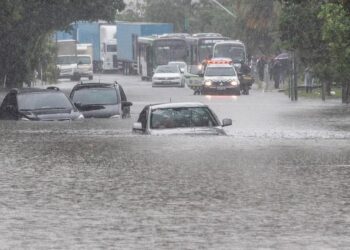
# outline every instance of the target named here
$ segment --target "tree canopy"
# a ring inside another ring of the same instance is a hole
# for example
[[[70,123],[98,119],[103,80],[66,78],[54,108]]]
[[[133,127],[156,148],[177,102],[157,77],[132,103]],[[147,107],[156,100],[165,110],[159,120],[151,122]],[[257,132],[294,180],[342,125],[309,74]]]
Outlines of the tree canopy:
[[[52,32],[67,28],[70,23],[80,20],[93,21],[100,19],[110,21],[114,20],[116,12],[122,10],[125,6],[123,0],[92,0],[88,1],[82,0],[1,0],[0,5],[0,78],[5,83],[7,87],[21,86],[24,81],[29,81],[34,70],[38,65],[41,52],[46,44]]]

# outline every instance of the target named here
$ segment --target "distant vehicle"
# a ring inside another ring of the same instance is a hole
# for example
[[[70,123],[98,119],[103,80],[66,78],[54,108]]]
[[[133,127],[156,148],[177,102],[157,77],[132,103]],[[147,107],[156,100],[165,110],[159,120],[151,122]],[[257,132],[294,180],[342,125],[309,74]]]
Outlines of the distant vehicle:
[[[81,44],[92,44],[92,58],[93,68],[94,72],[99,72],[103,70],[115,69],[118,67],[114,62],[117,56],[116,54],[117,49],[116,38],[117,27],[116,23],[108,23],[103,21],[93,22],[89,22],[81,21],[72,24],[72,32],[59,31],[55,33],[55,40],[75,40]],[[106,64],[110,57],[114,58],[112,63],[107,65]],[[113,51],[113,53],[111,53],[106,49]],[[112,41],[114,38],[114,43]]]
[[[188,49],[188,45],[187,40],[190,34],[182,33],[170,33],[172,34],[156,35],[145,37],[138,37],[138,73],[141,77],[142,80],[147,80],[151,78],[157,66],[163,65],[167,65],[171,61],[182,61],[187,63],[190,57]]]
[[[127,98],[123,89],[121,85],[116,83],[112,84],[104,83],[81,83],[74,86],[70,94],[70,98],[79,111],[82,112],[85,118],[125,118],[130,117],[130,107],[132,103],[127,101]]]
[[[102,57],[102,68],[103,72],[109,71],[116,70],[118,69],[117,50],[117,44],[116,39],[110,39],[112,40],[105,41],[103,48]]]
[[[201,92],[203,94],[214,94],[212,93],[221,94],[229,94],[240,95],[240,84],[238,76],[236,70],[232,64],[222,63],[214,63],[212,64],[208,64],[205,71],[204,75],[203,84]]]
[[[152,87],[162,86],[165,87],[184,87],[185,85],[185,78],[179,67],[176,65],[161,65],[156,68],[156,69],[154,74],[152,78]]]
[[[216,33],[199,33],[191,35],[192,37],[187,38],[189,49],[189,53],[190,57],[188,65],[189,65],[189,72],[193,74],[199,74],[202,70],[202,65],[203,61],[213,57],[213,48],[216,43],[228,40],[230,38],[224,37],[220,34]]]
[[[57,46],[57,60],[56,64],[58,69],[59,69],[59,78],[69,78],[72,80],[79,80],[78,68],[77,61],[77,44],[76,40],[59,40],[56,42]]]
[[[76,108],[66,96],[65,94],[57,89],[52,87],[49,89],[38,89],[34,88],[18,89],[12,89],[5,97],[0,108],[0,119],[13,120],[38,121],[62,121],[81,120],[85,118]]]
[[[185,62],[181,61],[172,61],[168,62],[168,65],[177,65],[180,69],[181,73],[186,74],[188,73],[187,66],[187,64]]]
[[[243,42],[242,42],[238,40],[229,40],[225,41],[218,42],[214,45],[213,50],[213,57],[216,58],[220,57],[223,58],[231,58],[236,67],[240,67],[241,62],[248,63],[247,58],[246,48]]]
[[[118,65],[120,65],[122,72],[127,75],[130,74],[134,74],[138,73],[143,76],[138,70],[140,62],[145,59],[145,63],[150,63],[149,61],[153,59],[153,54],[152,49],[148,48],[148,46],[144,47],[138,44],[138,38],[140,37],[156,35],[160,35],[173,32],[174,27],[173,24],[167,23],[142,23],[122,22],[118,22],[117,27],[118,61]],[[147,57],[143,59],[139,59],[139,50],[142,50],[144,55]],[[149,78],[151,78],[153,72],[150,73]],[[143,64],[143,70],[147,70]],[[152,66],[152,71],[155,67]]]
[[[94,79],[93,78],[93,61],[92,56],[93,58],[93,49],[92,44],[77,44],[77,71],[79,75],[79,79],[81,77],[86,77],[90,80]]]
[[[232,125],[232,119],[223,119],[222,124],[215,114],[207,105],[200,103],[167,103],[163,104],[148,105],[142,110],[136,123],[133,124],[133,132],[154,135],[186,134],[193,135],[226,135],[223,127]]]

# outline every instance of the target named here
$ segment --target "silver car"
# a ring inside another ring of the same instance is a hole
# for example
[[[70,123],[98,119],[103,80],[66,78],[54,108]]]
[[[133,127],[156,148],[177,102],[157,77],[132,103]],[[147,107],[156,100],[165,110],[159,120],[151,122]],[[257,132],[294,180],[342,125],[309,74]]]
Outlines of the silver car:
[[[184,87],[185,85],[185,78],[178,65],[161,65],[156,68],[156,69],[154,74],[152,78],[152,87],[161,86],[166,87],[164,86],[173,87]]]
[[[191,102],[189,103],[172,103],[149,105],[145,106],[140,114],[137,122],[133,124],[133,132],[155,135],[187,134],[192,135],[196,134],[203,135],[226,135],[223,127],[232,125],[232,119],[223,119],[222,124],[215,114],[207,105],[200,103],[195,103]]]

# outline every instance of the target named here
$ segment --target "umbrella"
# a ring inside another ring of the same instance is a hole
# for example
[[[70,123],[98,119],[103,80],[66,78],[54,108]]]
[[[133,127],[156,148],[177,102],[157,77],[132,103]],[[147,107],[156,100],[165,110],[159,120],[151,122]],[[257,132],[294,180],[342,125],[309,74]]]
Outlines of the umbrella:
[[[290,57],[288,53],[282,53],[280,54],[273,59],[277,60],[285,60],[290,59]]]

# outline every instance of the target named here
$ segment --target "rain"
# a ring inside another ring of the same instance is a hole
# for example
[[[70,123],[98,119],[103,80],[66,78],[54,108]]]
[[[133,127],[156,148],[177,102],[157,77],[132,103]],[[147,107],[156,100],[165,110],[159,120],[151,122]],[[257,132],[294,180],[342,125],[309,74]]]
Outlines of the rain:
[[[103,8],[106,22],[97,13],[87,19],[88,9],[101,7],[99,1],[93,1],[74,16],[54,27],[48,39],[40,37],[47,54],[38,53],[38,63],[31,62],[34,68],[23,68],[19,75],[12,75],[12,67],[4,66],[0,73],[0,171],[0,246],[5,249],[347,249],[350,245],[350,111],[347,101],[347,88],[335,62],[332,68],[322,68],[313,53],[306,54],[279,31],[278,36],[272,29],[286,27],[280,20],[299,8],[297,1],[213,1],[183,1],[182,5],[172,1],[126,1],[108,0],[116,9]],[[194,106],[210,108],[206,115],[186,112],[186,117],[179,117],[181,112],[175,112],[177,121],[211,117],[208,127],[191,127],[161,128],[161,133],[152,133],[152,116],[157,107],[189,108]],[[75,104],[72,91],[77,86],[91,90],[88,109],[96,109],[91,118],[84,118],[83,97]],[[41,108],[22,107],[23,95],[32,94],[33,105],[38,105],[40,92],[52,95]],[[179,65],[177,74],[155,77],[156,67],[168,64]],[[234,74],[207,76],[206,69],[214,66],[233,69]],[[50,105],[56,93],[62,93],[71,104],[71,108]],[[68,41],[63,50],[53,49],[55,58],[51,62],[49,48],[58,46],[59,41]],[[99,118],[99,111],[108,109],[111,104],[115,112],[107,118]],[[317,8],[318,18],[329,11],[327,3]],[[182,15],[173,18],[165,7],[165,3]],[[305,6],[310,13],[317,10],[310,0]],[[202,133],[214,128],[223,130],[224,134]],[[100,84],[106,98],[101,101],[97,94]],[[221,56],[215,56],[221,45],[227,46]],[[267,11],[274,11],[269,20],[263,19]],[[323,26],[325,34],[322,44],[327,44],[327,27]],[[111,88],[116,96],[109,100],[107,93]],[[141,114],[146,110],[147,123],[142,123]],[[38,2],[33,0],[29,5],[19,1],[26,9]],[[339,14],[350,9],[340,4]],[[203,17],[203,13],[212,13],[210,21]],[[0,49],[0,53],[9,58],[13,56]],[[10,93],[17,96],[12,106]],[[247,19],[259,7],[262,11]],[[77,60],[82,53],[85,59],[83,63]],[[249,67],[249,73],[242,73],[245,66]],[[337,53],[330,45],[328,53]],[[321,74],[322,70],[328,73],[330,79]],[[7,17],[8,23],[19,22]],[[5,38],[0,38],[0,44],[6,44]],[[164,17],[158,8],[169,14]],[[226,27],[223,20],[232,20]],[[220,126],[229,121],[233,124],[228,126]],[[43,7],[51,12],[50,4]],[[67,7],[62,5],[59,14]],[[8,62],[2,58],[0,65]]]

